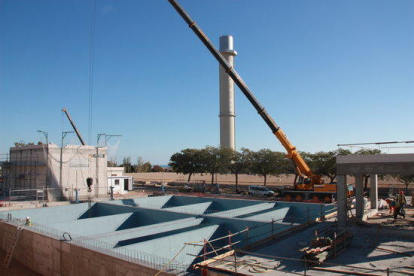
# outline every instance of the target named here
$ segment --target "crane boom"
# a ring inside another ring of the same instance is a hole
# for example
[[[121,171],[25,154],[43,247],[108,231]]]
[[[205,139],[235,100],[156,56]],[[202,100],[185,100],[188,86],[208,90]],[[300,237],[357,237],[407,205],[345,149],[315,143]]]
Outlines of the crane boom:
[[[286,135],[275,122],[255,97],[248,87],[236,71],[226,60],[216,48],[196,23],[181,6],[176,0],[168,0],[169,2],[185,21],[188,25],[202,42],[221,65],[254,107],[273,133],[281,143],[288,153],[287,157],[293,161],[296,171],[299,176],[306,176],[312,179],[320,177],[314,175],[309,167],[288,139]]]
[[[65,107],[64,109],[61,110],[66,114],[66,115],[74,130],[78,137],[80,141],[83,146],[86,145],[80,133],[76,127],[69,114],[67,110],[66,109]]]

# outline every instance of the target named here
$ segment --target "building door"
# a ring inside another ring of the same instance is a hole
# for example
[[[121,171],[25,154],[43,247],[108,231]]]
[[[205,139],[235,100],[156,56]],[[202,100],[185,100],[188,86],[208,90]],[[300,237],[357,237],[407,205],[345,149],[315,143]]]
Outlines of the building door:
[[[129,179],[124,179],[124,190],[127,191],[129,190]]]

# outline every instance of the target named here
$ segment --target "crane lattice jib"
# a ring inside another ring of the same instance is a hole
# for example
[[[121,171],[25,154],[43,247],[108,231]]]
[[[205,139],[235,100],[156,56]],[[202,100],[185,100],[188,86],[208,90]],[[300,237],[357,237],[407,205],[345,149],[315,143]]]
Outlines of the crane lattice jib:
[[[286,135],[274,121],[267,112],[263,106],[262,106],[236,71],[226,60],[215,47],[193,19],[192,19],[176,0],[168,0],[169,2],[203,43],[220,64],[221,65],[254,107],[262,118],[270,128],[273,134],[276,136],[288,153],[287,157],[291,159],[294,163],[296,171],[298,175],[312,177],[314,176],[309,167],[297,151],[295,147],[291,144]]]

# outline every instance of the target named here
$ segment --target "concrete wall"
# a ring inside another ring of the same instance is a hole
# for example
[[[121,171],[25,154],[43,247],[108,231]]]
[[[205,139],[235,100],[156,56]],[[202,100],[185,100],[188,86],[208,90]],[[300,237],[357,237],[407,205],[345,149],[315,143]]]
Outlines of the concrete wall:
[[[13,256],[16,261],[40,274],[48,276],[64,275],[83,276],[81,275],[94,276],[117,275],[115,276],[135,275],[139,276],[144,275],[154,275],[159,271],[126,261],[66,242],[60,241],[35,233],[23,229],[21,234]],[[15,226],[0,222],[0,246],[6,252],[16,230]],[[169,275],[166,272],[161,275]]]
[[[95,180],[92,187],[92,196],[96,197],[100,196],[104,196],[108,194],[107,174],[107,161],[106,148],[95,148],[91,146],[66,145],[62,150],[59,146],[51,143],[47,145],[36,145],[21,147],[14,147],[10,148],[10,161],[11,165],[5,172],[7,190],[10,186],[13,190],[20,189],[34,189],[51,188],[48,193],[50,199],[60,198],[62,196],[68,198],[74,198],[75,195],[74,190],[79,189],[79,196],[87,197],[87,191],[86,178],[91,177]]]

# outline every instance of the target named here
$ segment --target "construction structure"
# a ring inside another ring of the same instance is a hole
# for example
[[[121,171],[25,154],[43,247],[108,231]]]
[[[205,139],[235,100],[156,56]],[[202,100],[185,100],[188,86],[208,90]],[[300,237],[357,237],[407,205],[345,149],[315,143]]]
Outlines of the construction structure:
[[[234,82],[223,67],[219,65],[220,108],[220,147],[227,147],[232,149],[236,149],[235,140],[235,109]],[[220,37],[220,52],[227,62],[233,67],[234,65],[234,58],[237,54],[233,47],[233,37],[228,35]]]
[[[3,183],[3,191],[12,195],[16,195],[26,196],[27,193],[36,194],[41,193],[41,196],[49,200],[66,199],[74,199],[77,195],[78,198],[90,196],[94,197],[107,196],[108,192],[107,175],[107,161],[106,148],[89,146],[68,145],[61,147],[55,144],[49,143],[48,144],[32,145],[14,147],[10,148],[9,160],[3,163],[2,171]],[[89,177],[93,178],[92,192],[88,192],[86,180]]]
[[[346,227],[348,218],[347,182],[347,175],[351,175],[355,177],[356,219],[363,220],[376,214],[378,210],[378,175],[407,175],[414,174],[414,154],[378,154],[374,155],[356,155],[336,156],[337,170],[337,177],[338,181],[337,185],[338,227]],[[365,210],[363,186],[363,175],[370,175],[370,210]]]
[[[30,216],[30,225],[24,228],[14,250],[14,259],[36,272],[46,275],[100,275],[104,274],[119,275],[113,270],[122,268],[123,275],[135,275],[138,270],[140,275],[153,275],[162,271],[169,274],[178,274],[192,269],[191,265],[216,254],[200,257],[205,249],[201,246],[196,246],[192,243],[208,243],[216,249],[216,253],[220,254],[236,248],[259,244],[283,232],[293,231],[334,211],[334,205],[279,202],[269,202],[249,200],[237,200],[213,198],[174,196],[164,196],[118,200],[103,202],[83,203],[54,207],[5,211],[0,213],[0,244],[3,250],[7,251],[20,223]]]

